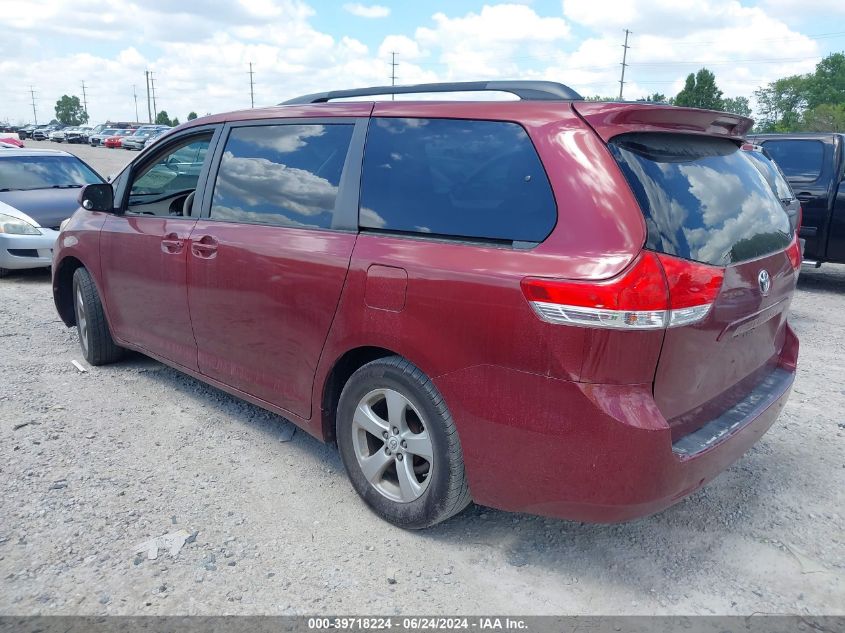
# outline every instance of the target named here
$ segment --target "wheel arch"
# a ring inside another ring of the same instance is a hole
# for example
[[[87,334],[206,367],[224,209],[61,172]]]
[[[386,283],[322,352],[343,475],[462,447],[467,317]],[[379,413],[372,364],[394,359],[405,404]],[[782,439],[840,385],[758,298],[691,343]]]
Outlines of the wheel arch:
[[[325,442],[334,442],[336,438],[336,412],[342,390],[345,385],[354,372],[364,365],[378,359],[393,356],[405,356],[387,348],[376,346],[359,346],[346,351],[335,361],[327,375],[322,388],[321,405],[321,433]]]
[[[68,255],[62,259],[60,263],[56,266],[53,272],[53,289],[54,301],[58,314],[66,326],[70,327],[76,325],[76,319],[73,300],[73,277],[75,272],[78,268],[85,267],[84,263],[80,260],[72,255]]]

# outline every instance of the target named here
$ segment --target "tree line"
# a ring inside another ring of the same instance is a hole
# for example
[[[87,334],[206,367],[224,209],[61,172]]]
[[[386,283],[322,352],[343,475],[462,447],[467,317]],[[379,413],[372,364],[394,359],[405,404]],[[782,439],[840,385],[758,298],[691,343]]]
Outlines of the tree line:
[[[78,96],[63,95],[56,103],[55,108],[56,118],[53,122],[57,122],[67,125],[78,126],[89,122],[89,116]],[[155,118],[155,124],[161,125],[176,126],[180,124],[178,117],[170,118],[166,110],[159,111]],[[192,111],[187,116],[188,121],[198,118],[197,113]]]
[[[758,114],[754,131],[763,132],[828,131],[845,132],[845,52],[829,54],[817,64],[814,72],[781,78],[754,91]],[[748,116],[752,114],[749,99],[745,97],[725,97],[717,85],[714,73],[706,68],[687,75],[683,89],[673,98],[660,93],[654,93],[639,101],[668,103],[673,105],[718,110]],[[597,101],[614,101],[616,98],[595,96],[587,99]]]

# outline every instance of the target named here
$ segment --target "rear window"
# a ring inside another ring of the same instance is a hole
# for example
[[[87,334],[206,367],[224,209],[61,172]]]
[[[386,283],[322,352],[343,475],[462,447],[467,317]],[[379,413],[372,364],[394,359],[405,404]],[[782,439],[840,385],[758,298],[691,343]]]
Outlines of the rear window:
[[[787,214],[765,179],[742,150],[730,140],[679,134],[635,133],[615,137],[609,145],[642,208],[648,228],[647,247],[656,251],[710,264],[722,266],[756,258],[786,248],[790,242],[790,228]]]
[[[74,188],[89,184],[99,183],[103,182],[99,176],[85,164],[75,157],[58,155],[21,156],[0,157],[0,191],[7,190],[20,190],[54,188]]]
[[[786,176],[800,180],[813,181],[817,180],[822,171],[824,162],[824,146],[822,142],[815,140],[794,140],[776,140],[764,141],[763,145],[772,156]]]
[[[370,123],[363,165],[360,218],[361,227],[401,232],[507,242],[539,242],[546,238],[556,223],[556,206],[549,182],[539,158],[526,132],[520,125],[511,122],[406,118],[376,118]]]

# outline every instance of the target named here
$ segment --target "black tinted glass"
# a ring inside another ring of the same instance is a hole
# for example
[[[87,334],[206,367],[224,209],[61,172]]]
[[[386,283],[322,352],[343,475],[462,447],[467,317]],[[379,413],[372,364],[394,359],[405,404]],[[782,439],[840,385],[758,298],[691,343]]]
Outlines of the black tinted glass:
[[[777,197],[783,201],[787,201],[794,198],[790,187],[783,177],[775,164],[762,153],[758,151],[748,151],[748,156],[764,177]]]
[[[656,251],[715,265],[724,265],[755,258],[788,247],[791,237],[787,214],[765,179],[744,152],[728,139],[671,134],[637,133],[616,137],[609,145],[633,190],[645,216],[648,229],[647,246]]]
[[[822,142],[814,140],[769,140],[762,143],[787,177],[803,180],[812,181],[816,180],[822,172],[824,157],[824,146]]]
[[[523,128],[515,123],[501,122],[434,119],[383,119],[372,119],[369,129],[363,166],[360,219],[361,227],[397,231],[494,240],[539,242],[549,235],[556,222],[556,206],[549,182],[535,149]]]
[[[211,218],[228,221],[312,228],[330,228],[341,176],[354,125],[348,124],[320,125],[316,124],[296,125],[291,124],[233,128],[226,144],[215,186],[211,214]]]

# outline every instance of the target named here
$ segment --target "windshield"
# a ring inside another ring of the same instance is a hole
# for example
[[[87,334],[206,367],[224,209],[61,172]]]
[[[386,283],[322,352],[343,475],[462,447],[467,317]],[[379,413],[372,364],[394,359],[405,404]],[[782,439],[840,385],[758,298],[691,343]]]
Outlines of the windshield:
[[[647,247],[653,250],[713,265],[725,265],[753,259],[787,248],[791,240],[789,219],[782,205],[763,176],[749,159],[748,154],[728,139],[677,134],[633,133],[614,138],[609,145],[640,204],[648,227]]]
[[[70,156],[22,156],[4,157],[0,156],[0,191],[9,190],[28,190],[35,189],[80,187],[87,184],[102,183],[103,181],[96,173],[77,158]]]

